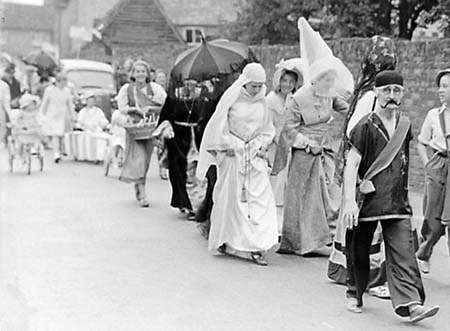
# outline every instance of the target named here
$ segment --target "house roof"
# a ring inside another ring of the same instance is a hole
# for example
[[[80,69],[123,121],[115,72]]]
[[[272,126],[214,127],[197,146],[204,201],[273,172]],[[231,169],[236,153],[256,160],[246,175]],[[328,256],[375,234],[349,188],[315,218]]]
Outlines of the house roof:
[[[214,26],[235,20],[237,16],[238,3],[239,5],[244,0],[198,0],[194,1],[186,0],[159,0],[168,16],[174,25],[192,25],[196,26],[201,25],[210,25]]]
[[[38,6],[8,3],[4,3],[0,8],[0,16],[4,17],[5,21],[1,23],[0,27],[4,29],[18,29],[49,30],[53,30],[54,18],[54,13],[52,7],[48,6]]]
[[[108,11],[105,16],[102,20],[104,26],[101,30],[106,30],[123,11],[133,0],[120,0],[116,2],[113,8]],[[159,9],[160,13],[164,18],[169,28],[173,33],[173,34],[180,42],[184,42],[181,36],[168,17],[164,9],[159,0],[146,0],[149,1],[153,1],[154,5]]]

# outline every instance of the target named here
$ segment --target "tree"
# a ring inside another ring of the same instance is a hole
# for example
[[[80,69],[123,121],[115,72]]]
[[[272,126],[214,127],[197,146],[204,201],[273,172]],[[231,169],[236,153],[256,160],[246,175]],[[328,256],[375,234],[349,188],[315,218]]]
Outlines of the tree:
[[[444,32],[446,37],[450,37],[450,0],[439,0],[438,3],[429,10],[423,11],[419,17],[418,22],[419,26],[425,26],[438,22],[440,29]]]
[[[422,13],[430,10],[438,4],[438,0],[398,0],[398,6],[393,6],[398,12],[398,38],[411,39],[414,31],[418,24],[418,19]]]
[[[243,0],[238,10],[238,19],[228,28],[228,35],[234,39],[244,39],[253,44],[265,41],[271,44],[278,43],[291,44],[298,41],[297,19],[303,15],[325,38],[342,37],[370,37],[376,34],[399,37],[400,38],[411,39],[414,30],[420,22],[419,18],[425,13],[430,13],[429,16],[435,19],[437,14],[443,12],[450,16],[450,0],[318,0],[314,1],[308,0]]]
[[[345,1],[339,0],[330,0],[327,5],[327,9],[330,15],[334,16],[336,18],[334,24],[331,28],[339,35],[345,37],[368,37],[377,34],[391,34],[392,30],[391,23],[391,4],[390,0],[349,0]]]
[[[318,0],[314,1],[304,0],[248,0],[242,2],[238,11],[238,15],[237,20],[228,26],[228,35],[234,39],[248,39],[248,43],[257,44],[267,41],[270,44],[290,44],[298,42],[299,37],[297,26],[297,21],[302,15],[307,19],[320,12],[323,7],[323,0]]]

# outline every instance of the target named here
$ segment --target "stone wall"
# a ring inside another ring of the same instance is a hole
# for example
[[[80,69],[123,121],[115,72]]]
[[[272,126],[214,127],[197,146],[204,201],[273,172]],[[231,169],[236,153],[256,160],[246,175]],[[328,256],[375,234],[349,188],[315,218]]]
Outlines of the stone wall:
[[[169,73],[174,63],[176,58],[183,50],[187,49],[187,46],[177,43],[169,44],[164,44],[156,48],[154,47],[145,47],[123,44],[113,45],[112,50],[112,56],[105,55],[104,47],[98,43],[92,43],[81,50],[81,58],[99,61],[108,62],[114,65],[119,64],[123,64],[123,61],[128,57],[135,59],[142,59],[146,61],[155,69],[161,69],[168,73]]]
[[[436,73],[441,69],[450,67],[450,39],[443,40],[414,42],[402,40],[395,41],[399,56],[398,70],[403,74],[405,81],[405,94],[403,108],[407,111],[413,125],[413,134],[417,138],[421,126],[428,110],[439,105],[435,80]],[[335,55],[346,64],[357,80],[360,74],[360,61],[370,40],[363,38],[353,38],[327,42]],[[268,82],[271,82],[275,64],[282,58],[299,57],[299,45],[292,46],[280,45],[268,45],[266,46],[256,46],[252,48],[256,56],[267,70],[268,74]],[[411,190],[421,192],[423,187],[423,169],[416,150],[416,138],[411,145],[411,160],[410,183]],[[342,120],[338,120],[335,133],[337,137]]]

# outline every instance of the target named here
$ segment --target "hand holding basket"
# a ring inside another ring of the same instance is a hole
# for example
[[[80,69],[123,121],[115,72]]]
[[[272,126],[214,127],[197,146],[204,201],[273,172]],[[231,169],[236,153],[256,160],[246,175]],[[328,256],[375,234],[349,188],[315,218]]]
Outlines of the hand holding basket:
[[[145,140],[153,138],[153,133],[156,128],[158,118],[152,113],[148,115],[147,113],[143,113],[138,111],[142,118],[138,123],[135,123],[125,126],[125,129],[129,135],[131,139],[136,140]]]

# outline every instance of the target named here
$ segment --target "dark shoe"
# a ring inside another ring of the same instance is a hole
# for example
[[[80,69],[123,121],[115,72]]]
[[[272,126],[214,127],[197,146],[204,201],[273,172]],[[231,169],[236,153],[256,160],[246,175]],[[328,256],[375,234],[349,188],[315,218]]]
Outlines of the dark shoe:
[[[189,211],[186,217],[188,221],[195,221],[196,215],[193,211]]]
[[[227,254],[226,249],[226,244],[222,244],[222,245],[218,247],[217,251],[222,254]]]
[[[54,157],[54,162],[57,163],[59,163],[61,159],[60,157],[56,157],[55,159]]]
[[[416,323],[426,318],[428,318],[434,316],[439,310],[439,306],[429,307],[424,306],[420,305],[421,306],[417,306],[414,310],[410,311],[410,322],[415,323]]]
[[[295,254],[295,252],[285,249],[281,249],[281,248],[277,250],[276,253],[279,254]]]
[[[138,199],[139,206],[144,208],[149,207],[149,203],[147,199],[143,198],[139,200]]]
[[[167,169],[165,168],[160,167],[159,174],[161,179],[164,180],[168,180],[168,178]]]
[[[268,264],[266,260],[264,259],[263,255],[259,252],[251,252],[251,260],[257,264],[263,266],[267,266]]]

